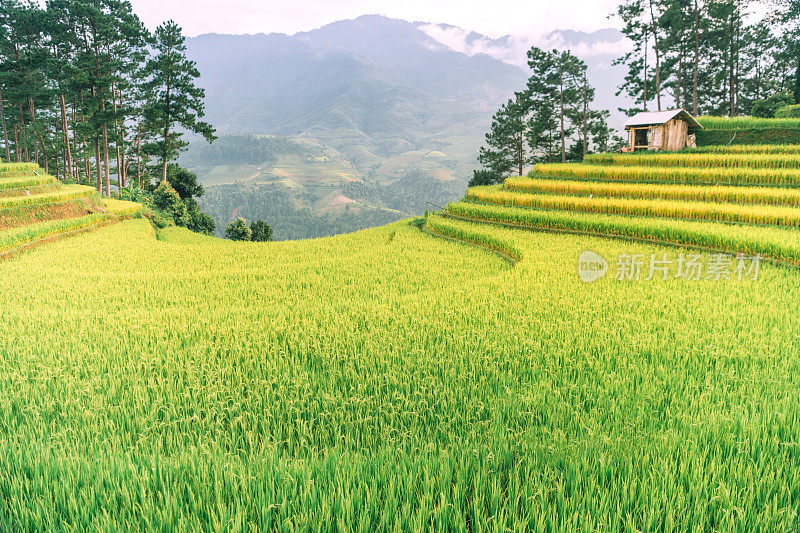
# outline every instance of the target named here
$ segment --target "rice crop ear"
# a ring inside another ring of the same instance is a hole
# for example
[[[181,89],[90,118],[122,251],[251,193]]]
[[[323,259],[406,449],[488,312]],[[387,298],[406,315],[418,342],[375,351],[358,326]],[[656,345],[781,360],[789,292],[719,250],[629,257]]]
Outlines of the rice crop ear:
[[[553,177],[635,183],[666,183],[717,185],[752,185],[800,187],[800,169],[784,169],[728,168],[665,167],[645,166],[614,166],[583,164],[559,164],[537,164],[529,176],[541,178]]]
[[[10,250],[28,243],[56,235],[97,226],[108,220],[108,215],[100,213],[94,213],[82,217],[49,221],[32,224],[7,230],[0,232],[0,254],[5,253]]]
[[[583,196],[641,199],[655,199],[767,205],[800,207],[800,189],[747,186],[716,186],[648,184],[527,178],[507,178],[503,190],[525,193],[541,193]]]
[[[728,118],[729,117],[701,116],[696,119],[706,130],[726,130],[749,129],[800,129],[800,119],[796,118],[762,118],[749,116]]]
[[[745,168],[782,169],[800,169],[800,158],[795,154],[766,153],[760,154],[748,153],[732,154],[698,153],[677,153],[643,152],[628,154],[588,154],[584,160],[586,164],[630,166],[688,167],[711,168]]]
[[[468,199],[481,202],[519,207],[526,207],[588,213],[616,214],[641,217],[655,217],[783,226],[790,227],[800,227],[800,208],[786,207],[745,205],[711,202],[616,198],[589,197],[539,193],[535,194],[521,193],[507,190],[470,188],[467,194]]]
[[[724,154],[800,154],[800,144],[770,144],[768,145],[715,145],[693,148],[685,150],[684,153],[701,153]]]
[[[676,245],[688,245],[726,251],[731,254],[743,253],[752,255],[759,254],[766,257],[800,266],[800,240],[797,229],[766,226],[736,226],[706,221],[677,220],[668,218],[650,218],[553,210],[547,210],[483,204],[465,201],[448,206],[448,214],[472,222],[505,224],[516,228],[541,229],[579,232],[611,237],[648,240]]]

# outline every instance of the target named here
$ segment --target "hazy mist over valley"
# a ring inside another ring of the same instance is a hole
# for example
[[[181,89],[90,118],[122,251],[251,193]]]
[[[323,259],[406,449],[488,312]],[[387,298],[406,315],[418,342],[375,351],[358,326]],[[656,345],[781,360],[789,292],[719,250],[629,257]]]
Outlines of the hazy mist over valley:
[[[461,197],[473,170],[480,168],[476,158],[494,111],[515,92],[524,88],[528,75],[525,54],[533,42],[546,48],[571,49],[588,63],[591,81],[598,90],[597,107],[616,110],[624,101],[613,96],[624,72],[611,64],[627,47],[619,30],[607,29],[591,33],[557,30],[536,39],[510,36],[494,39],[459,27],[368,15],[289,36],[284,34],[232,35],[206,34],[187,40],[188,54],[202,75],[198,82],[206,91],[206,117],[221,136],[213,148],[196,139],[180,162],[196,171],[207,192],[199,202],[222,229],[234,217],[271,220],[277,239],[313,237],[351,231],[423,213],[427,201],[442,205]],[[251,136],[279,136],[286,139],[271,143]],[[623,115],[614,113],[610,125],[620,127]],[[232,156],[247,151],[246,161]]]

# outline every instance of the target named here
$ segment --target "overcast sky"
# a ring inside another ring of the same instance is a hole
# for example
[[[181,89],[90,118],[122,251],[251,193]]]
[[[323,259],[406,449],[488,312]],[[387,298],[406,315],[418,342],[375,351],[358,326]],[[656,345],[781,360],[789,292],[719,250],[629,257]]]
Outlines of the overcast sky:
[[[510,34],[535,36],[556,29],[569,29],[589,31],[617,25],[606,17],[614,10],[619,0],[363,0],[132,0],[133,8],[148,28],[152,29],[164,20],[173,19],[182,26],[187,37],[205,33],[293,33],[310,30],[337,20],[354,18],[364,14],[379,14],[407,20],[452,24],[494,37]]]

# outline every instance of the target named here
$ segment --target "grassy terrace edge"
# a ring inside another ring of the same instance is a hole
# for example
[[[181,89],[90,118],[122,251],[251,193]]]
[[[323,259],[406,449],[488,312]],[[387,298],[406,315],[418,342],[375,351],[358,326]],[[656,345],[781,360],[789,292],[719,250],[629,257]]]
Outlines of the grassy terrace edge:
[[[748,144],[738,145],[735,144],[731,145],[711,145],[687,149],[684,153],[699,153],[724,154],[800,154],[800,144]]]
[[[782,169],[720,168],[670,167],[640,166],[611,166],[576,163],[557,163],[553,164],[537,164],[528,177],[541,178],[551,177],[633,183],[644,183],[716,185],[754,185],[800,187],[800,169]]]
[[[99,225],[109,220],[109,215],[101,213],[93,213],[82,217],[47,221],[11,229],[0,233],[0,256],[7,254],[15,249],[43,239],[79,230],[86,229]]]
[[[757,187],[674,185],[623,183],[612,183],[596,181],[583,181],[548,179],[540,179],[524,177],[511,177],[506,179],[503,188],[512,191],[532,193],[564,194],[578,196],[586,196],[590,195],[617,198],[629,198],[696,201],[709,202],[727,202],[731,203],[777,205],[800,207],[800,189]]]
[[[22,189],[24,188],[56,183],[56,179],[52,176],[46,174],[38,175],[32,175],[25,173],[20,173],[20,176],[5,177],[0,174],[0,190],[7,190]]]
[[[589,164],[627,166],[668,166],[675,167],[724,168],[788,169],[795,169],[800,168],[800,157],[795,153],[759,153],[755,154],[747,153],[690,153],[638,152],[625,154],[613,153],[587,154],[583,162]]]
[[[143,205],[139,203],[130,201],[107,198],[102,199],[104,209],[110,214],[119,217],[129,216],[137,213],[142,210]]]
[[[737,204],[653,199],[638,199],[574,196],[546,193],[532,194],[500,189],[489,185],[469,188],[466,195],[466,199],[489,204],[550,210],[566,210],[574,212],[649,217],[665,217],[675,219],[795,227],[800,227],[800,209],[793,207],[755,205],[751,206]]]
[[[95,188],[88,186],[70,184],[72,185],[66,185],[58,189],[30,196],[24,195],[10,197],[0,198],[0,211],[26,206],[40,205],[68,201],[93,196],[96,192]]]
[[[584,214],[561,211],[546,211],[489,205],[462,201],[451,204],[443,214],[430,216],[427,224],[438,224],[438,231],[445,233],[447,226],[437,222],[437,217],[451,217],[468,221],[503,225],[522,229],[554,231],[642,241],[658,244],[699,248],[704,250],[736,254],[759,255],[776,262],[800,268],[800,230],[752,226],[734,226],[720,223],[681,221],[661,218],[639,219],[615,215]],[[477,238],[467,234],[466,238]]]

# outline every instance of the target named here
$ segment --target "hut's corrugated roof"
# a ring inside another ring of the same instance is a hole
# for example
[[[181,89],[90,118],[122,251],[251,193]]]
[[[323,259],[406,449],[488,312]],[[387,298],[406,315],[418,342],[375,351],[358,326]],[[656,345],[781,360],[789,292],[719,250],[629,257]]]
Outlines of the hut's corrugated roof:
[[[657,112],[642,112],[635,115],[628,120],[625,124],[625,128],[642,126],[657,125],[663,124],[677,117],[681,118],[689,122],[692,127],[699,128],[703,128],[701,124],[689,113],[681,108]]]

